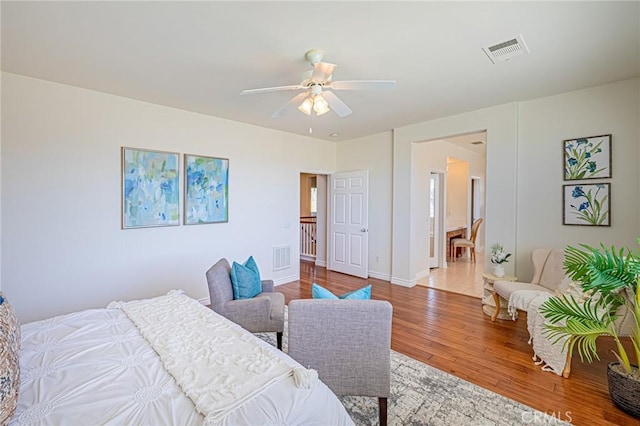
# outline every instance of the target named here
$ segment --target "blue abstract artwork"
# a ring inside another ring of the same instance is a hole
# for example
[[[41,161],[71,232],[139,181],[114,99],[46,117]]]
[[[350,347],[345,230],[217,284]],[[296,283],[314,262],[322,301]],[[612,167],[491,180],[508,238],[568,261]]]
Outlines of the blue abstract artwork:
[[[211,223],[228,222],[228,186],[229,160],[224,158],[207,157],[185,154],[185,180],[184,221],[185,225]]]
[[[179,225],[180,221],[179,192],[179,154],[175,153],[129,148],[122,147],[122,229],[146,227]]]

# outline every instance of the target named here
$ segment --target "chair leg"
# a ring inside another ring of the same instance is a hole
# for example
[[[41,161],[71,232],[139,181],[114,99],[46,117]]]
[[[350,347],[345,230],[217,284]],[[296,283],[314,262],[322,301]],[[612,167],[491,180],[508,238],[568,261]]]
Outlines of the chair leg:
[[[573,337],[571,337],[567,345],[567,350],[566,363],[562,374],[563,378],[564,378],[568,379],[570,375],[571,369],[572,355],[572,351],[569,349],[571,345],[571,339],[573,339]]]
[[[276,336],[277,338],[277,348],[280,350],[282,350],[282,344],[283,332],[277,332]]]
[[[494,291],[493,296],[493,297],[496,307],[495,305],[495,310],[491,318],[492,321],[495,321],[500,311],[501,306],[500,300],[500,296],[496,293]]]
[[[379,400],[379,420],[380,426],[387,426],[387,398],[385,397],[380,397]]]

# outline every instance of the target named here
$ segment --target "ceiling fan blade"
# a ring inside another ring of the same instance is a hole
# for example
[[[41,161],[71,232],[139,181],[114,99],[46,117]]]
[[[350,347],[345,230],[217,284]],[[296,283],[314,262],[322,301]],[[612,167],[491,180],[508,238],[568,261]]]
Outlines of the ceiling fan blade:
[[[283,105],[271,115],[271,118],[278,118],[282,116],[282,115],[288,107],[299,102],[302,102],[304,99],[308,94],[308,92],[306,91],[295,96],[286,103]]]
[[[312,80],[317,81],[327,81],[337,66],[337,65],[329,63],[321,62],[317,62],[314,66],[313,72],[311,78]]]
[[[332,110],[340,117],[344,117],[352,113],[352,110],[340,99],[333,93],[329,91],[322,91],[323,95]]]
[[[241,94],[242,95],[252,94],[265,93],[277,91],[296,90],[303,89],[304,87],[298,84],[299,85],[293,85],[273,87],[266,88],[252,89],[242,91]]]
[[[351,81],[334,81],[327,85],[329,87],[336,90],[380,90],[391,89],[395,87],[397,81],[391,80],[355,80]]]

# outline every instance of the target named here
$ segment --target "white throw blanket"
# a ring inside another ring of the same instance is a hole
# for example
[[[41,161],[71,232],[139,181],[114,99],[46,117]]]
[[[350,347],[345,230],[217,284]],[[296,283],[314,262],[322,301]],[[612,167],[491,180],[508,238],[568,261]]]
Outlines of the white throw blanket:
[[[508,307],[508,311],[514,321],[517,317],[517,310],[527,311],[530,304],[535,298],[543,294],[548,294],[540,291],[532,290],[519,290],[512,292],[509,298]]]
[[[240,327],[178,291],[171,291],[166,295],[150,299],[127,302],[112,302],[107,308],[119,308],[130,318],[160,357],[166,369],[175,379],[184,392],[193,402],[199,412],[204,415],[207,424],[218,423],[233,410],[271,385],[292,375],[298,387],[309,387],[317,377],[317,372],[298,367],[294,362],[289,363],[267,348],[255,341],[255,337]]]
[[[565,347],[565,343],[568,338],[564,337],[554,343],[543,334],[545,321],[544,317],[539,311],[540,306],[553,295],[550,294],[542,294],[532,300],[528,308],[527,313],[528,328],[530,335],[530,341],[533,345],[534,354],[533,359],[537,365],[542,365],[542,371],[551,371],[561,376],[566,365],[567,351]]]
[[[547,292],[524,290],[519,290],[512,293],[509,300],[509,312],[513,314],[518,309],[523,310],[527,312],[527,325],[530,336],[529,344],[532,344],[534,353],[533,359],[536,365],[542,365],[542,371],[551,371],[561,376],[566,364],[566,357],[567,351],[563,347],[567,338],[563,338],[554,344],[544,334],[544,330],[545,318],[539,311],[540,306],[553,295]]]

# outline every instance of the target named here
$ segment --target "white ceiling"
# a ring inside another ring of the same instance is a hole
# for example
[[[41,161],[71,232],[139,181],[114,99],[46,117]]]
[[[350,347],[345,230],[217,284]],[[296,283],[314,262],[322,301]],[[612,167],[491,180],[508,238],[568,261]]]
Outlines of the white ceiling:
[[[294,108],[277,120],[269,115],[292,97],[294,92],[278,92],[240,97],[241,90],[299,83],[302,72],[310,68],[303,55],[312,48],[325,50],[325,61],[338,64],[333,80],[374,79],[395,79],[398,85],[391,91],[342,91],[337,94],[355,111],[343,119],[332,113],[311,119],[314,137],[330,140],[342,140],[368,135],[418,122],[513,101],[530,99],[634,77],[640,75],[640,10],[638,2],[312,2],[1,2],[1,64],[4,71],[45,79],[307,136],[311,120]],[[493,65],[481,47],[522,33],[531,54]]]

